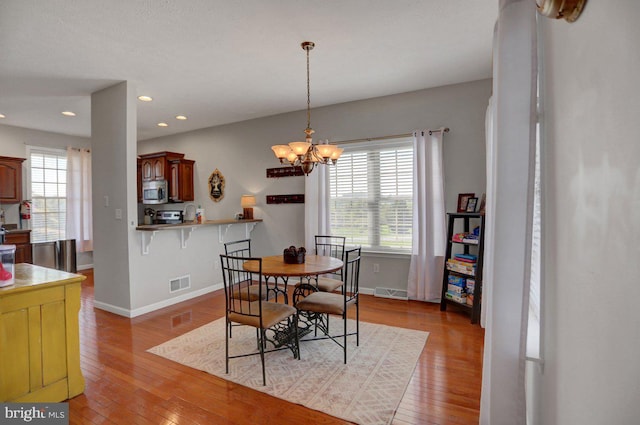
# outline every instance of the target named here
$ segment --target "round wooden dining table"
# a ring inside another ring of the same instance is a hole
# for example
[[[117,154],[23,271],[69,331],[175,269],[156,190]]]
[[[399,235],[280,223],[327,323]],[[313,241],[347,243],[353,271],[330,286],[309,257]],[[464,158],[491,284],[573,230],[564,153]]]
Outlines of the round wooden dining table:
[[[297,277],[309,281],[316,278],[319,275],[334,272],[343,267],[343,262],[339,259],[330,256],[306,255],[305,262],[301,264],[293,264],[285,263],[282,255],[262,257],[262,271],[268,290],[274,292],[277,300],[278,294],[282,294],[286,303],[288,303],[287,286],[289,277]],[[254,260],[243,263],[243,269],[252,272],[257,273],[259,268],[259,262]],[[285,285],[281,288],[278,284],[279,279]]]

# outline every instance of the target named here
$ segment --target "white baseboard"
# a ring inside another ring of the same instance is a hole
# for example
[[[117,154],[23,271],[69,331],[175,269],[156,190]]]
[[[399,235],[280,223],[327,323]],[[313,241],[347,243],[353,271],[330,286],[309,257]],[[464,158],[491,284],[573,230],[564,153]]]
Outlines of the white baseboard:
[[[137,308],[133,310],[126,309],[106,303],[94,301],[94,307],[119,315],[130,318],[136,317],[157,310],[207,294],[223,288],[223,284],[217,284],[191,292],[152,304]]]
[[[82,265],[78,265],[77,268],[78,271],[90,269],[93,269],[93,264],[84,264]]]
[[[100,302],[96,300],[94,302],[94,306],[99,309],[107,311],[125,317],[132,318],[154,311],[207,294],[223,288],[223,285],[220,283],[188,293],[152,304],[134,309],[135,310],[126,309],[106,303]],[[374,288],[360,288],[359,293],[366,295],[374,295]]]
[[[359,287],[359,292],[360,294],[369,295],[374,295],[375,288],[367,288]]]

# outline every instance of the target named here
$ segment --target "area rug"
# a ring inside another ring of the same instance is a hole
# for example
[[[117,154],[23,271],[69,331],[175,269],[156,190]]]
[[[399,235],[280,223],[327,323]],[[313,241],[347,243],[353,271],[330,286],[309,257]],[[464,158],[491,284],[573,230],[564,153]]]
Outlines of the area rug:
[[[300,342],[301,360],[294,359],[291,351],[285,350],[269,353],[265,355],[267,386],[262,386],[260,355],[230,359],[230,373],[225,374],[225,326],[222,318],[148,350],[148,352],[291,402],[361,425],[389,424],[403,396],[429,334],[425,332],[368,323],[360,321],[360,345],[356,348],[355,337],[348,337],[348,363],[344,365],[342,348],[330,340]],[[254,328],[239,326],[233,328],[233,337],[230,341],[230,354],[248,353],[256,349],[256,334]],[[339,333],[343,325],[337,318],[331,325]],[[355,321],[349,320],[349,331],[355,330]]]

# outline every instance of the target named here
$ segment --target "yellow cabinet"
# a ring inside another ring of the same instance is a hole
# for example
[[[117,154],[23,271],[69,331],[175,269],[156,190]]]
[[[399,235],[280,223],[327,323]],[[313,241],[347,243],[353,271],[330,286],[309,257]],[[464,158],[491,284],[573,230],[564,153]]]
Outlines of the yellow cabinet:
[[[78,315],[80,307],[81,282],[84,276],[27,264],[16,264],[16,285],[0,288],[0,402],[59,402],[73,397],[84,392],[84,381],[80,367],[80,355]]]

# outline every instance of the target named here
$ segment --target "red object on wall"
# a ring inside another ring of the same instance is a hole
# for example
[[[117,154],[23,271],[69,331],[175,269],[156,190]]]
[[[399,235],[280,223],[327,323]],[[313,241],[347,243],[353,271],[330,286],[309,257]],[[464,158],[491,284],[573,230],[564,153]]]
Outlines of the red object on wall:
[[[20,208],[21,219],[26,220],[30,220],[31,218],[31,201],[27,200],[26,200],[21,203]]]

